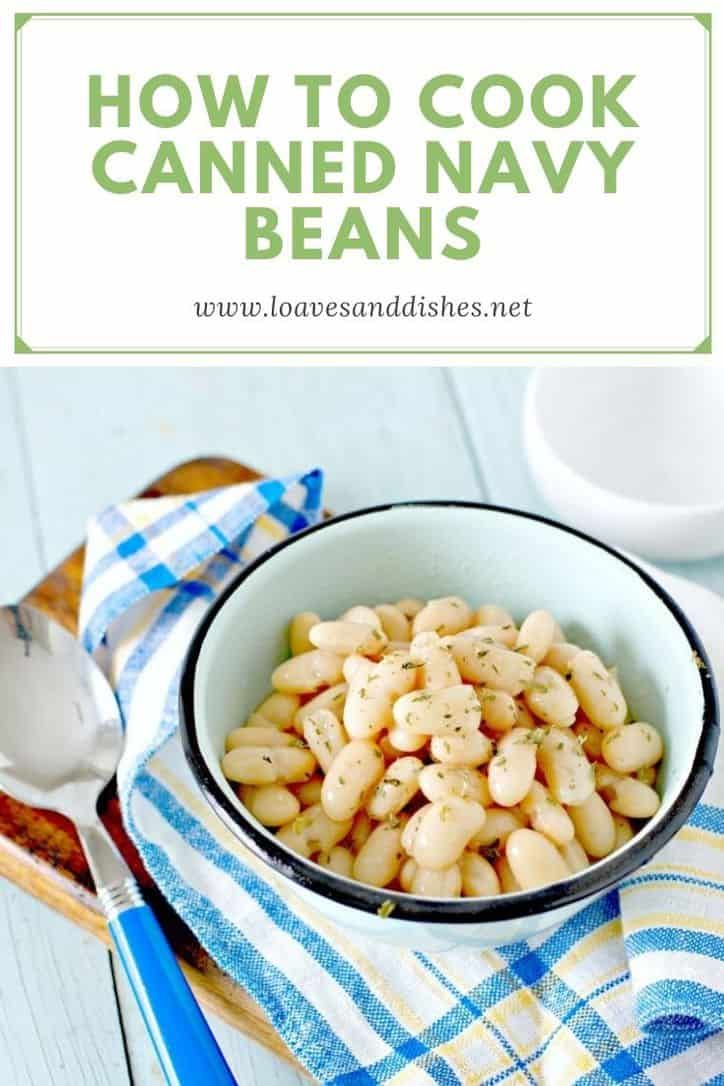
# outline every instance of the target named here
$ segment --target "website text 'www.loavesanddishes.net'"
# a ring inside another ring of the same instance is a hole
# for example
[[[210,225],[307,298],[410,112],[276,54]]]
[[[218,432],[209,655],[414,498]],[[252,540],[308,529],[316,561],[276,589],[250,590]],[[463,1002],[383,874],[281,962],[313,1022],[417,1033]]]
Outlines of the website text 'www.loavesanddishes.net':
[[[290,299],[273,294],[264,301],[258,299],[193,301],[194,316],[201,319],[225,318],[258,319],[320,318],[327,319],[410,319],[427,318],[450,319],[466,318],[483,319],[524,319],[533,317],[533,302],[530,298],[505,300],[453,299],[443,294],[435,297],[413,294],[404,296],[396,294],[384,299],[340,299],[327,301],[300,298]]]

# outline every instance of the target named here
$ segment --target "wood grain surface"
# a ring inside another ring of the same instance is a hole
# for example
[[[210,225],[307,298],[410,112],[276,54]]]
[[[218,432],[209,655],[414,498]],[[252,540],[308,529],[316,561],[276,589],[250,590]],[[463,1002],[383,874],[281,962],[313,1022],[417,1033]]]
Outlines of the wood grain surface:
[[[60,815],[28,807],[0,792],[0,874],[108,944],[110,943],[105,920],[99,909],[88,867],[72,824]],[[197,995],[204,1004],[227,1021],[299,1067],[256,1003],[216,966],[154,887],[123,827],[113,782],[101,801],[101,817],[151,903]],[[260,478],[259,473],[232,460],[209,457],[188,461],[177,466],[152,483],[140,496],[149,497],[196,492]],[[85,551],[80,546],[24,597],[24,601],[43,610],[75,634]]]

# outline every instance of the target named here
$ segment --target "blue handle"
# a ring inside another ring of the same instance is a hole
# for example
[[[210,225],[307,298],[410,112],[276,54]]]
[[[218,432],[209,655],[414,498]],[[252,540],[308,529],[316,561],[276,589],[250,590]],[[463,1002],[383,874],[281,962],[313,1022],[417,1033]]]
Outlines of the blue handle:
[[[235,1080],[153,913],[147,905],[124,909],[109,921],[109,928],[168,1084],[173,1086],[234,1086]]]

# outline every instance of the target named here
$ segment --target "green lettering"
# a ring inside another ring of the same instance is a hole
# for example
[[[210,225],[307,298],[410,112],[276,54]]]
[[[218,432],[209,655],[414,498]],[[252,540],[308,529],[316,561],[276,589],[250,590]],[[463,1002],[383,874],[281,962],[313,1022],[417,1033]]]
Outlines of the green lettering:
[[[312,167],[313,185],[312,190],[315,194],[322,193],[339,193],[343,191],[343,184],[338,180],[329,180],[328,175],[341,173],[342,167],[342,162],[328,157],[333,154],[341,154],[344,146],[342,141],[317,141],[312,146]]]
[[[319,127],[320,121],[319,92],[321,87],[331,85],[331,75],[296,75],[294,81],[295,85],[304,87],[306,91],[306,126],[312,128]]]
[[[390,104],[390,94],[388,88],[378,77],[368,74],[360,74],[350,78],[343,83],[338,94],[338,106],[340,114],[347,123],[358,128],[367,128],[376,126],[388,115]],[[362,87],[367,87],[372,91],[375,97],[375,104],[371,114],[360,114],[352,108],[352,98],[355,91]]]
[[[440,170],[442,169],[449,179],[457,192],[470,193],[471,189],[471,145],[469,141],[458,142],[458,159],[456,165],[438,141],[431,141],[426,144],[426,193],[431,194],[439,193]]]
[[[431,123],[439,127],[448,128],[461,126],[464,122],[462,117],[459,113],[451,114],[441,114],[434,104],[433,97],[437,90],[443,87],[451,87],[459,88],[464,84],[461,76],[449,74],[435,76],[423,85],[419,98],[419,105],[423,117]]]
[[[604,194],[617,193],[617,176],[618,168],[634,145],[634,141],[623,141],[619,143],[613,152],[609,154],[598,141],[586,141],[588,146],[603,169],[604,175]]]
[[[478,192],[485,194],[490,193],[494,185],[501,183],[514,184],[517,193],[526,193],[530,191],[510,141],[499,141],[496,146],[491,156]]]
[[[282,250],[282,240],[276,229],[278,222],[278,215],[273,209],[262,207],[247,207],[245,211],[245,228],[246,234],[245,257],[250,260],[261,259],[274,259]],[[264,242],[263,247],[259,242]]]
[[[478,254],[480,247],[480,240],[475,232],[462,224],[462,220],[469,220],[473,221],[477,218],[478,212],[476,208],[461,206],[450,210],[445,218],[446,226],[452,236],[461,240],[465,243],[462,247],[455,247],[447,243],[442,250],[442,255],[448,259],[457,260],[465,260],[473,258]]]
[[[110,142],[99,148],[93,159],[92,168],[93,176],[97,183],[106,191],[117,194],[125,194],[136,191],[136,185],[132,180],[124,181],[116,181],[107,174],[107,166],[109,158],[115,154],[134,154],[137,144],[123,139]]]
[[[547,145],[544,141],[533,141],[533,147],[547,179],[552,192],[558,194],[564,192],[583,145],[582,141],[570,141],[560,166],[556,168]]]
[[[175,127],[185,121],[191,111],[192,99],[191,92],[187,84],[177,76],[170,74],[159,74],[148,80],[141,89],[139,100],[140,109],[143,116],[149,123],[157,127],[164,128]],[[170,114],[161,114],[155,108],[153,99],[156,91],[163,87],[170,88],[176,95],[177,101],[175,109]]]
[[[523,94],[518,84],[512,78],[502,74],[491,74],[478,82],[473,89],[471,97],[471,108],[477,120],[488,127],[499,128],[508,126],[518,119],[522,111],[524,102]],[[496,115],[489,113],[485,104],[486,93],[493,87],[501,87],[508,93],[508,107],[504,113]]]
[[[329,260],[338,260],[347,250],[362,250],[368,259],[380,259],[379,254],[367,225],[360,207],[349,207],[346,212],[329,253]]]
[[[533,114],[540,123],[552,128],[565,127],[575,122],[580,115],[583,107],[583,95],[579,85],[575,80],[567,76],[559,74],[553,74],[543,78],[536,83],[531,93],[531,106]],[[559,115],[551,114],[545,105],[545,96],[548,90],[553,87],[559,87],[564,89],[568,95],[568,106],[564,113]]]
[[[255,127],[268,81],[268,75],[255,75],[249,102],[247,103],[242,90],[238,76],[227,76],[220,102],[215,92],[211,75],[199,75],[198,80],[209,121],[213,127],[224,127],[227,123],[233,105],[240,127]]]
[[[353,188],[355,193],[369,194],[381,191],[391,183],[395,174],[395,160],[389,149],[383,144],[372,141],[360,141],[354,143],[353,160]],[[370,177],[370,157],[378,162],[379,171],[376,177]]]
[[[302,148],[301,141],[289,141],[289,160],[286,164],[268,141],[259,141],[257,145],[256,172],[256,180],[257,192],[267,194],[270,190],[270,171],[275,174],[283,187],[287,192],[298,193],[302,192]]]
[[[244,171],[245,147],[243,141],[233,141],[231,145],[232,151],[232,160],[230,165],[226,160],[213,141],[201,141],[199,145],[199,193],[211,193],[213,189],[213,176],[215,171],[232,193],[241,194],[245,191]]]
[[[101,112],[104,107],[117,109],[116,127],[128,127],[130,123],[130,76],[121,74],[117,78],[117,94],[102,95],[101,90],[101,75],[89,75],[89,127],[101,127]]]
[[[292,259],[299,260],[321,260],[323,251],[318,247],[307,247],[306,242],[310,240],[321,240],[321,228],[318,224],[310,225],[305,221],[309,218],[321,219],[322,213],[321,207],[293,207],[292,212]]]
[[[387,257],[394,260],[399,259],[400,251],[400,236],[404,237],[417,257],[421,259],[431,259],[432,253],[432,210],[429,206],[418,209],[418,229],[415,229],[399,207],[388,207],[387,212]]]
[[[166,183],[175,185],[181,193],[192,193],[192,188],[175,145],[172,141],[162,141],[154,158],[141,191],[145,193],[153,193],[159,184]]]
[[[606,122],[605,115],[607,110],[623,127],[638,127],[637,123],[618,101],[619,97],[631,83],[635,77],[634,75],[625,75],[620,77],[607,92],[605,88],[605,75],[593,75],[593,127],[604,127]]]

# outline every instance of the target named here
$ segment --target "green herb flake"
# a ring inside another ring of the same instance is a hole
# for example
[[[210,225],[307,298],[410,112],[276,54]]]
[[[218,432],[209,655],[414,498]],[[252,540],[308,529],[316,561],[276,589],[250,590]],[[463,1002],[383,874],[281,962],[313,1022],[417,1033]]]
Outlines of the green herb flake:
[[[379,907],[377,911],[378,916],[383,919],[390,917],[396,907],[394,902],[388,899],[387,898]]]

